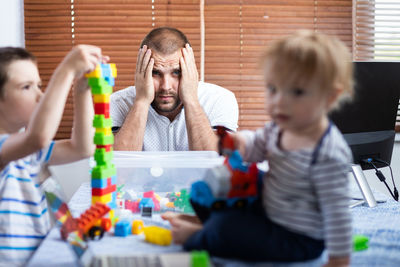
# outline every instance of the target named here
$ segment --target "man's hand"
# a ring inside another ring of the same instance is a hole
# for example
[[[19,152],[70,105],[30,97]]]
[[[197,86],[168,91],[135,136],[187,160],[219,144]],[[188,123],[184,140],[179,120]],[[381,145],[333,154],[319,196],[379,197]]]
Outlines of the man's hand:
[[[135,79],[136,97],[136,101],[143,101],[149,105],[154,100],[155,92],[152,75],[154,60],[151,56],[151,50],[145,45],[139,50],[136,67]]]
[[[179,87],[179,96],[184,105],[187,103],[192,103],[192,101],[198,101],[197,88],[198,90],[198,74],[194,56],[192,48],[188,43],[182,50],[183,57],[180,58],[181,75]]]

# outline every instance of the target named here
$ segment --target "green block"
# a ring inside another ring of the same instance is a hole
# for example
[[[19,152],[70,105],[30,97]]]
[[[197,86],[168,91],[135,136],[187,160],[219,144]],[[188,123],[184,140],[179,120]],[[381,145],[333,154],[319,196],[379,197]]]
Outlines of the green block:
[[[188,194],[186,189],[183,189],[179,192],[181,193],[179,197],[178,196],[176,200],[174,203],[175,206],[183,210],[184,213],[194,213],[193,209],[190,202],[190,195]]]
[[[101,149],[96,149],[94,154],[94,158],[98,166],[99,165],[107,165],[107,163],[111,163],[111,162],[113,158],[113,151],[111,150],[110,152],[106,152],[106,149],[104,148],[99,148]]]
[[[107,85],[102,85],[104,86],[99,87],[101,86],[91,86],[92,95],[93,94],[99,94],[97,95],[104,94],[111,94],[113,91],[111,86]]]
[[[354,235],[353,238],[353,251],[360,251],[368,249],[369,245],[368,246],[369,238],[363,235]]]
[[[108,83],[105,79],[104,77],[89,77],[88,79],[88,83],[90,87],[102,87],[106,85],[108,85]]]
[[[112,122],[111,118],[106,119],[104,115],[102,114],[98,114],[94,116],[93,123],[93,127],[98,128],[111,128],[112,126]]]
[[[108,178],[115,175],[116,173],[116,169],[114,164],[110,164],[106,165],[102,165],[96,166],[92,169],[91,177],[94,179],[99,179]]]
[[[99,145],[109,145],[114,143],[114,138],[113,134],[109,135],[104,135],[104,133],[95,133],[94,140],[94,144]]]
[[[88,83],[92,90],[92,93],[95,94],[111,94],[113,90],[111,86],[109,84],[105,79],[104,77],[92,77],[88,78]]]
[[[191,267],[206,267],[210,266],[210,260],[207,251],[192,251],[191,254]]]

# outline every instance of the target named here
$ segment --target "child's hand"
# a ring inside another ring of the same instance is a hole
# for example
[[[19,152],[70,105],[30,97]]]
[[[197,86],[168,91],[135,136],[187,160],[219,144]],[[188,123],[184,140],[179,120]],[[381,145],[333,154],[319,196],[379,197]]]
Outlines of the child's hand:
[[[77,79],[74,83],[74,87],[75,91],[79,91],[82,92],[88,90],[90,90],[90,86],[89,86],[87,78],[83,75],[81,77]]]
[[[97,64],[102,61],[108,59],[108,57],[103,57],[101,53],[101,49],[99,47],[88,45],[78,45],[73,48],[67,55],[62,62],[60,66],[61,68],[65,68],[68,71],[72,71],[77,78],[81,77],[83,74],[94,70]]]

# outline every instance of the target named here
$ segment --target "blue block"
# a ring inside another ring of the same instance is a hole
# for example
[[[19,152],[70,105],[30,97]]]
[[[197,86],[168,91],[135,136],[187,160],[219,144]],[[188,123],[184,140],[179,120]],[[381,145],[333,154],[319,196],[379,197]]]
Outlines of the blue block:
[[[115,224],[115,230],[114,235],[117,236],[125,237],[131,234],[131,223],[128,221],[120,221]]]
[[[107,179],[92,179],[91,182],[91,187],[94,188],[100,188],[102,189],[107,187]],[[111,185],[112,185],[116,184],[117,180],[115,175],[111,177]]]
[[[245,165],[243,165],[243,161],[241,156],[238,150],[235,150],[230,156],[228,161],[233,170],[237,169],[241,171],[246,172],[248,171],[248,167]]]

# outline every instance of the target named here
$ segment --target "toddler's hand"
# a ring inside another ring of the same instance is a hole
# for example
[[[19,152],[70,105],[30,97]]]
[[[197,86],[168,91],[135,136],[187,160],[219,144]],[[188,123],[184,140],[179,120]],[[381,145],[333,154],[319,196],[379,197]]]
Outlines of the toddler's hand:
[[[174,243],[179,244],[184,244],[192,235],[198,231],[200,231],[203,227],[201,224],[195,223],[185,220],[183,220],[177,217],[173,217],[175,218],[168,219],[172,227],[171,232]]]

